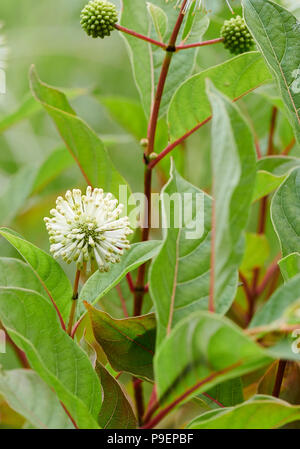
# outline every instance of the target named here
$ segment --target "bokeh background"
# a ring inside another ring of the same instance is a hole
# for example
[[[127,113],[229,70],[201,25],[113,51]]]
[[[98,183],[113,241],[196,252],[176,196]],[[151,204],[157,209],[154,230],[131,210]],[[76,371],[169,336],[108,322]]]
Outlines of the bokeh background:
[[[41,185],[24,200],[18,203],[14,188],[22,178],[25,191],[31,181],[32,169],[41,167],[56,150],[66,151],[53,124],[44,111],[31,112],[32,107],[28,76],[29,67],[34,63],[41,79],[51,85],[64,89],[81,89],[81,94],[72,99],[72,105],[79,115],[88,122],[103,139],[116,166],[128,181],[135,192],[143,191],[143,172],[142,149],[138,142],[120,126],[116,124],[103,104],[103,98],[110,96],[124,97],[139,102],[124,39],[115,31],[110,39],[96,40],[87,37],[80,27],[80,12],[86,0],[0,0],[0,20],[3,24],[0,34],[4,36],[8,52],[6,64],[6,94],[0,94],[0,225],[9,226],[46,251],[50,248],[43,220],[53,206],[57,196],[70,188],[83,187],[84,183],[75,164],[67,157],[60,173],[45,186]],[[209,191],[211,182],[209,165],[210,129],[208,124],[187,141],[184,148],[175,150],[184,154],[179,167],[183,176],[200,188]],[[239,102],[255,131],[264,152],[267,146],[268,130],[266,123],[270,121],[272,106],[270,96],[277,94],[273,90],[272,95],[253,93]],[[224,20],[232,16],[224,0],[205,0],[212,22],[204,39],[217,38]],[[204,48],[199,51],[195,68],[195,73],[228,59],[232,56],[220,45]],[[275,139],[276,148],[280,153],[291,140],[292,131],[284,115],[280,114]],[[277,0],[300,17],[300,0]],[[10,246],[0,239],[0,256],[19,257]],[[12,353],[4,357],[0,355],[0,363],[8,369],[18,365]],[[274,243],[270,257],[277,252],[277,243],[269,222],[270,241]],[[155,179],[154,187],[158,192],[167,173],[163,173]],[[232,0],[231,4],[236,13],[241,13],[240,0]],[[113,297],[103,299],[109,309],[114,307]],[[2,414],[0,426],[9,425],[10,415],[4,419]],[[249,228],[256,226],[255,206]],[[21,120],[20,107],[23,112],[28,108],[28,118]],[[290,154],[300,156],[300,148],[295,146]],[[124,284],[124,297],[128,293]]]

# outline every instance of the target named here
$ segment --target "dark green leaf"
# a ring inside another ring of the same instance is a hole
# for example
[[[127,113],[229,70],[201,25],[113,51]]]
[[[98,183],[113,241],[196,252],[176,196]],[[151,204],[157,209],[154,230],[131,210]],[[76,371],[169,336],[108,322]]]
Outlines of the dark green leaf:
[[[135,429],[137,426],[137,422],[131,405],[125,393],[119,383],[101,364],[97,363],[96,367],[96,371],[100,379],[104,397],[99,416],[99,423],[102,429]]]

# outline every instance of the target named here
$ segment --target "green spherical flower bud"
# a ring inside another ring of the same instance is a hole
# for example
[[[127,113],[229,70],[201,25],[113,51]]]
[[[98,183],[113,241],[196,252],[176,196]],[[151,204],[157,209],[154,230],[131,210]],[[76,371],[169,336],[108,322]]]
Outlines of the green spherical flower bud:
[[[94,38],[98,37],[103,38],[110,35],[115,28],[114,26],[118,20],[117,10],[115,5],[104,0],[91,0],[84,8],[81,13],[81,25],[88,35]]]
[[[221,30],[221,35],[224,39],[224,45],[231,53],[236,54],[240,54],[251,50],[254,45],[254,41],[249,31],[243,18],[239,16],[231,19],[224,22],[224,24]]]

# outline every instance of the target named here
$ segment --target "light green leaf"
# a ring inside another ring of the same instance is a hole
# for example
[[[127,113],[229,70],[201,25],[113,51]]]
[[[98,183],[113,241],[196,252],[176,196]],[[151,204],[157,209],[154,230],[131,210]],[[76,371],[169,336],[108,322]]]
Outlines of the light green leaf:
[[[290,279],[285,284],[278,288],[274,294],[271,297],[256,313],[250,324],[250,328],[264,326],[270,325],[283,324],[286,322],[285,315],[289,308],[294,304],[298,304],[300,297],[300,274]]]
[[[5,189],[2,193],[0,197],[0,221],[1,225],[8,225],[15,217],[22,208],[24,208],[26,200],[31,193],[37,172],[37,167],[29,165],[22,168],[14,175],[10,179]]]
[[[287,10],[278,4],[268,0],[243,0],[244,12],[246,22],[267,63],[270,67],[277,81],[291,122],[298,140],[300,143],[300,91],[299,87],[300,71],[300,24],[294,16]]]
[[[125,181],[120,174],[116,171],[102,142],[94,131],[82,120],[77,116],[69,104],[65,95],[61,92],[41,82],[38,77],[34,68],[32,68],[30,75],[31,88],[36,100],[42,104],[54,121],[63,140],[79,167],[83,176],[88,184],[94,187],[102,187],[104,191],[113,193],[119,199],[119,185],[126,185]]]
[[[255,182],[256,168],[256,156],[252,134],[246,122],[235,105],[227,99],[208,82],[208,96],[212,106],[213,116],[211,132],[212,138],[212,170],[214,182],[213,186],[214,208],[214,219],[215,235],[213,252],[214,256],[213,298],[216,305],[225,294],[228,284],[237,271],[243,256],[243,233],[247,224]],[[234,300],[234,292],[232,297],[227,299],[229,304]]]
[[[233,100],[245,95],[257,87],[271,80],[271,76],[261,56],[258,52],[251,52],[236,57],[219,65],[210,68],[191,77],[178,88],[173,97],[168,112],[168,121],[172,140],[175,140],[191,130],[211,116],[211,107],[206,93],[205,82],[207,78],[211,79],[216,88]]]
[[[259,200],[268,195],[278,188],[281,184],[286,178],[286,175],[279,176],[275,176],[269,172],[263,171],[258,171],[257,174],[255,188],[253,195],[252,201],[254,202]]]
[[[207,310],[209,293],[210,277],[211,229],[211,198],[203,192],[189,183],[181,177],[172,163],[170,180],[162,191],[163,211],[167,226],[164,242],[158,255],[150,268],[150,293],[156,308],[158,325],[158,343],[161,343],[164,338],[177,323],[196,310]],[[229,307],[237,285],[237,280],[235,274],[228,284],[217,304],[218,313],[225,313]]]
[[[45,291],[53,303],[55,303],[65,321],[68,318],[72,300],[72,288],[69,280],[60,266],[52,257],[29,242],[14,234],[9,229],[1,228],[0,233],[8,242],[12,244],[25,260],[32,269],[35,275],[42,285]]]
[[[123,97],[109,96],[101,97],[98,97],[101,104],[103,104],[109,112],[113,119],[121,126],[138,140],[146,137],[147,133],[147,121],[142,106],[138,102],[128,98]]]
[[[113,119],[136,139],[140,143],[141,139],[146,138],[148,125],[143,108],[141,104],[130,99],[122,97],[115,97],[111,96],[109,97],[99,97],[99,101],[106,107]],[[162,151],[162,149],[166,147],[168,143],[168,130],[166,122],[164,118],[158,120],[154,150],[158,153]],[[164,159],[161,163],[164,164]]]
[[[259,268],[263,267],[266,261],[269,259],[270,249],[267,237],[265,235],[261,234],[246,233],[246,247],[241,266],[240,267],[240,271],[246,276],[252,273],[253,268]]]
[[[131,405],[122,388],[118,381],[98,362],[96,366],[96,371],[100,379],[104,397],[99,416],[99,423],[102,429],[135,429],[137,426],[137,421]]]
[[[255,370],[269,363],[271,359],[265,354],[264,350],[243,334],[242,330],[225,318],[208,312],[195,312],[175,327],[169,336],[163,342],[155,356],[154,362],[155,378],[157,385],[158,396],[161,406],[165,407],[180,399],[187,400],[193,395],[201,393],[224,381],[235,378]]]
[[[41,283],[36,276],[32,270],[29,265],[18,259],[1,257],[0,260],[0,286],[5,287],[18,287],[33,290],[39,293],[43,296],[48,297],[46,292]]]
[[[29,119],[33,116],[38,112],[42,111],[42,106],[38,104],[29,93],[25,98],[20,105],[17,110],[0,119],[0,134],[1,134],[25,119]],[[66,89],[65,92],[66,96],[71,99],[83,95],[87,93],[86,89]]]
[[[271,213],[272,221],[280,243],[283,257],[295,252],[300,252],[300,188],[299,190],[300,182],[300,167],[293,170],[285,181],[281,185],[275,194],[272,201],[271,208]]]
[[[30,290],[1,287],[0,292],[0,319],[12,339],[19,348],[24,351],[31,366],[50,387],[54,389],[57,395],[69,412],[79,428],[98,428],[97,419],[101,404],[101,394],[99,381],[87,356],[75,342],[62,330],[56,313],[50,302],[40,295]]]
[[[162,62],[166,52],[162,49],[144,42],[131,36],[123,35],[127,42],[135,80],[146,116],[149,117],[150,111],[159,77]],[[194,66],[195,57],[198,50],[194,48],[176,53],[172,59],[172,62],[168,76],[160,110],[161,117],[166,111],[172,96],[179,84],[189,76]],[[122,26],[136,30],[135,31],[153,38],[157,38],[156,31],[148,12],[146,3],[139,0],[123,0],[123,8],[121,22]],[[195,20],[193,31],[188,36],[187,42],[191,42],[200,41],[207,29],[209,23],[208,16],[202,12],[197,14],[197,20]],[[167,13],[168,19],[168,29],[164,41],[168,42],[178,16],[178,10],[173,8],[166,4],[165,0],[152,0],[152,4],[160,8]],[[178,39],[178,44],[181,40],[188,15],[186,15],[182,29]]]
[[[0,393],[14,410],[27,419],[35,428],[44,429],[70,429],[74,427],[55,394],[39,377],[36,373],[30,370],[19,369],[5,372],[0,370]]]
[[[253,195],[253,202],[258,200],[276,190],[286,178],[290,171],[294,168],[300,165],[300,158],[283,156],[268,156],[257,161],[257,176],[254,194]]]
[[[110,364],[115,371],[124,371],[139,377],[149,380],[153,380],[153,359],[155,347],[156,327],[155,315],[151,314],[135,317],[123,319],[114,319],[104,312],[96,309],[87,304],[88,311],[91,321],[95,338],[104,351]]]
[[[35,180],[33,187],[33,193],[36,193],[42,190],[62,172],[74,164],[74,160],[70,154],[65,147],[54,150],[50,155],[49,155],[40,167]]]
[[[158,37],[161,42],[163,42],[164,37],[166,33],[168,26],[168,18],[164,11],[159,7],[149,2],[147,2],[148,11],[149,11],[151,17]]]
[[[300,419],[300,407],[291,405],[288,403],[272,397],[258,395],[250,400],[237,406],[205,413],[191,422],[188,426],[189,429],[269,429],[280,428],[289,423]]]
[[[285,282],[297,275],[300,274],[300,254],[298,253],[292,253],[287,256],[281,259],[278,263],[280,270]]]
[[[101,273],[98,271],[90,277],[83,287],[80,294],[81,299],[91,304],[95,304],[116,285],[130,272],[149,260],[156,255],[161,244],[161,241],[151,241],[133,244],[129,250],[123,256],[120,263],[112,265],[110,271],[106,273]]]

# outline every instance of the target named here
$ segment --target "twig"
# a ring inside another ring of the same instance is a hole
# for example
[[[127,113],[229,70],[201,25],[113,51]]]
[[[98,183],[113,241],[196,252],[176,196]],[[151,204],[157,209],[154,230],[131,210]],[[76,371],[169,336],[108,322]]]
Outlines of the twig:
[[[114,27],[118,30],[125,33],[126,34],[133,36],[140,39],[157,46],[160,47],[165,50],[167,48],[167,44],[161,42],[144,35],[122,26],[119,24],[115,24]]]
[[[260,285],[257,287],[255,292],[256,296],[260,296],[264,291],[268,284],[272,278],[274,274],[278,269],[278,260],[280,259],[280,255],[275,258],[275,259],[269,267]]]
[[[193,48],[206,46],[215,44],[220,43],[224,41],[224,38],[219,38],[215,39],[206,41],[183,45],[176,46],[176,51]]]
[[[288,155],[291,150],[292,150],[296,143],[296,139],[294,137],[291,141],[282,152],[281,154],[284,155]]]
[[[134,283],[132,277],[130,273],[127,273],[126,278],[129,288],[132,293],[134,293],[135,289]]]
[[[135,400],[137,416],[139,425],[143,424],[142,423],[142,418],[144,415],[144,401],[143,394],[142,383],[141,379],[133,378],[133,383]]]
[[[187,0],[183,0],[179,14],[167,47],[167,52],[164,59],[161,71],[149,122],[147,136],[148,144],[145,156],[146,165],[145,169],[144,188],[144,192],[146,199],[145,203],[144,220],[142,236],[142,241],[148,241],[151,224],[151,193],[152,169],[148,163],[148,156],[153,153],[159,112],[163,93],[171,62],[174,53],[176,42],[184,17],[184,13],[183,13]],[[134,315],[140,315],[141,313],[143,300],[145,292],[144,288],[146,269],[146,264],[143,264],[138,271],[137,281],[135,290],[134,307]]]
[[[151,194],[152,170],[148,166],[148,156],[153,153],[160,107],[163,93],[171,62],[174,53],[176,42],[184,17],[183,13],[187,0],[183,0],[181,8],[166,50],[167,50],[162,66],[154,101],[151,112],[147,134],[147,139],[148,143],[146,152],[144,156],[146,162],[144,180],[144,192],[146,199],[145,204],[144,219],[142,235],[142,241],[147,241],[149,238],[149,234],[151,226]],[[138,317],[142,312],[143,299],[145,294],[145,287],[146,264],[144,264],[139,267],[134,297],[134,315]],[[142,384],[133,381],[134,392],[139,421],[141,421],[144,411],[142,388]]]
[[[287,361],[281,360],[280,359],[278,366],[275,383],[274,388],[272,394],[273,397],[279,398],[283,379],[284,378],[284,374],[287,363]]]
[[[278,113],[278,111],[277,107],[273,107],[272,110],[270,128],[269,133],[268,146],[267,155],[269,156],[273,154],[274,150],[274,141],[273,143],[275,130],[276,125],[276,121]]]

